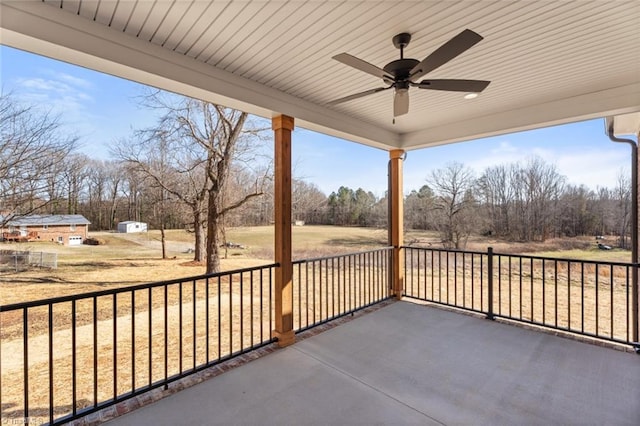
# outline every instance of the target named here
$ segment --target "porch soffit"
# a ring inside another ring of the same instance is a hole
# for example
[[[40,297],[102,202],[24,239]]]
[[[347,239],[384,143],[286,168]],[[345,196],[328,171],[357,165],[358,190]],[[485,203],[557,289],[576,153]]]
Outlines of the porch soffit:
[[[383,149],[412,149],[599,117],[640,111],[640,1],[470,1],[452,2],[430,1],[224,1],[148,1],[144,0],[22,1],[5,0],[0,3],[0,43],[164,89],[233,107],[265,117],[281,114],[296,117],[296,125]],[[493,81],[479,97],[471,101],[463,99],[460,93],[411,89],[410,113],[392,121],[392,90],[330,107],[329,100],[384,85],[380,81],[330,58],[345,51],[381,67],[400,55],[390,42],[393,35],[406,31],[414,36],[404,55],[420,60],[466,27],[480,33],[485,39],[455,59],[429,74],[427,78],[463,78]]]

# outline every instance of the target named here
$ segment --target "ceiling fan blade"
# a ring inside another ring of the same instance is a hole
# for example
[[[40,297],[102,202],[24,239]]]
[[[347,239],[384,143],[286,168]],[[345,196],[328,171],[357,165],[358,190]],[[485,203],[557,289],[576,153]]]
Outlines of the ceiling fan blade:
[[[433,52],[411,70],[410,75],[410,79],[414,81],[427,73],[432,71],[448,62],[473,46],[484,38],[470,29],[466,29],[448,41]]]
[[[392,86],[384,87],[372,89],[354,94],[328,102],[327,105],[334,105],[338,104],[363,97],[372,94],[391,88]]]
[[[409,107],[409,95],[408,90],[397,90],[394,96],[394,115],[393,113],[394,118],[408,113]]]
[[[476,80],[446,79],[432,79],[430,80],[424,80],[416,86],[422,89],[439,90],[449,91],[468,92],[480,93],[490,84],[490,81]]]
[[[372,75],[384,79],[393,81],[393,76],[387,73],[382,69],[376,66],[356,57],[346,53],[340,53],[332,58],[336,60],[354,68]]]

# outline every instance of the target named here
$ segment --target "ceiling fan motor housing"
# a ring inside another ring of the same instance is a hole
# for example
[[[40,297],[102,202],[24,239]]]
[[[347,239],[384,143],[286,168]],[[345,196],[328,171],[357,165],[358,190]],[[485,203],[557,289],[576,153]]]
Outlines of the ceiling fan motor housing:
[[[392,40],[394,46],[400,50],[400,59],[391,62],[384,67],[383,70],[393,76],[396,82],[406,80],[408,80],[411,71],[420,61],[413,59],[404,59],[404,48],[408,45],[411,40],[411,34],[407,33],[401,33],[394,36]]]
[[[414,67],[420,63],[420,61],[413,59],[400,59],[390,62],[382,69],[386,72],[394,76],[396,81],[408,79],[411,71]]]

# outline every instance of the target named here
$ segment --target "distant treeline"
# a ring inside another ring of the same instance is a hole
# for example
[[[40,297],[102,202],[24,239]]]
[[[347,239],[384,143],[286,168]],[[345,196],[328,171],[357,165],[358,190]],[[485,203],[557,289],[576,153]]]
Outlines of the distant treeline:
[[[185,99],[170,104],[160,103],[166,113],[156,127],[135,131],[130,139],[119,141],[113,150],[115,160],[96,160],[78,152],[78,139],[63,130],[59,118],[22,106],[8,94],[0,97],[0,225],[17,216],[32,214],[82,214],[90,221],[92,230],[114,230],[118,222],[128,220],[145,221],[155,229],[184,228],[202,232],[209,220],[216,230],[213,234],[224,233],[225,226],[269,225],[274,219],[273,173],[270,161],[258,150],[267,146],[261,127],[237,126],[243,134],[237,136],[238,145],[232,151],[224,144],[229,133],[226,126],[237,112],[203,102]],[[614,188],[590,188],[567,184],[567,179],[555,168],[538,157],[523,163],[499,164],[485,169],[479,176],[460,163],[449,163],[425,176],[425,184],[417,189],[407,189],[404,210],[406,228],[439,231],[444,246],[462,248],[470,234],[481,234],[516,241],[542,241],[551,237],[587,235],[616,235],[619,246],[626,247],[631,215],[631,186],[629,177],[621,173]],[[386,196],[380,198],[363,188],[354,189],[342,186],[327,196],[313,183],[294,179],[292,183],[292,220],[313,224],[383,227],[387,226],[388,204]],[[161,102],[157,94],[151,94],[147,101]]]
[[[542,241],[551,237],[587,235],[617,235],[620,246],[626,246],[630,215],[630,186],[628,177],[620,175],[616,187],[591,189],[584,186],[569,185],[554,166],[535,158],[525,164],[515,163],[489,167],[479,177],[459,163],[451,163],[425,177],[425,185],[406,193],[404,211],[406,228],[439,231],[446,246],[463,248],[469,234],[483,234],[516,241]],[[56,214],[81,214],[91,221],[93,230],[114,230],[120,220],[135,220],[149,222],[151,227],[158,226],[159,213],[155,187],[124,162],[92,160],[81,154],[73,154],[61,161],[58,173],[45,193],[51,200],[36,212]],[[387,223],[388,206],[386,196],[376,197],[370,190],[341,187],[327,196],[315,184],[294,179],[292,199],[293,220],[314,224],[385,227]],[[248,226],[271,224],[274,217],[272,187],[266,185],[263,196],[256,197],[225,218],[226,226]],[[165,201],[163,215],[166,228],[190,228],[189,213],[183,202]],[[247,170],[238,170],[237,174],[246,176],[235,180],[230,187],[252,181]]]

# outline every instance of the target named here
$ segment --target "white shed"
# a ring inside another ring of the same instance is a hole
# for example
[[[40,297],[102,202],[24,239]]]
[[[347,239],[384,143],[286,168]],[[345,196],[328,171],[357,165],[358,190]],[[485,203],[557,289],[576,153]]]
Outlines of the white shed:
[[[148,223],[133,221],[118,222],[117,228],[119,233],[129,233],[144,232],[148,231],[147,224]]]

